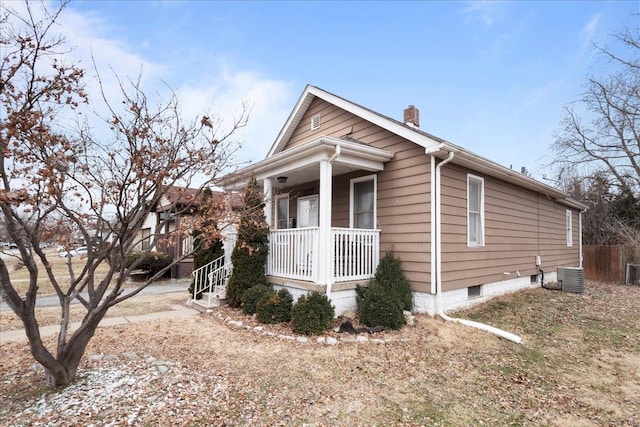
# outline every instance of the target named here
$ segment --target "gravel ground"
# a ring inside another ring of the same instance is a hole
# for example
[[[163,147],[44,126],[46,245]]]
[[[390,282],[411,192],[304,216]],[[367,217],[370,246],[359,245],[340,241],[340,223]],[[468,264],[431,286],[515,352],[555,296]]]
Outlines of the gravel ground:
[[[80,366],[77,382],[58,392],[46,389],[42,369],[31,360],[26,343],[11,343],[0,348],[0,426],[163,426],[186,425],[243,426],[263,425],[352,426],[450,426],[485,425],[640,426],[640,288],[620,287],[589,283],[583,296],[536,289],[500,298],[461,315],[488,322],[523,335],[525,345],[518,345],[466,327],[416,315],[416,327],[357,338],[328,331],[319,342],[315,337],[305,340],[292,336],[288,325],[258,325],[254,319],[227,308],[189,319],[142,323],[98,329]]]

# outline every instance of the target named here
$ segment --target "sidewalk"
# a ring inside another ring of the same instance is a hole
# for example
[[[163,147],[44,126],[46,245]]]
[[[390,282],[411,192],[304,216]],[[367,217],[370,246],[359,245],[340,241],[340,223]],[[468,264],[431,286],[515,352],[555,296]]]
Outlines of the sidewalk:
[[[179,305],[173,305],[171,311],[166,311],[150,313],[142,315],[105,318],[100,322],[98,328],[148,321],[191,317],[200,313],[197,310]],[[0,332],[0,346],[10,342],[28,340],[23,329],[15,330]],[[54,325],[50,326],[44,326],[40,327],[40,333],[41,337],[55,336],[59,331],[59,325]],[[80,326],[81,322],[76,322],[69,325],[69,331],[73,332]]]

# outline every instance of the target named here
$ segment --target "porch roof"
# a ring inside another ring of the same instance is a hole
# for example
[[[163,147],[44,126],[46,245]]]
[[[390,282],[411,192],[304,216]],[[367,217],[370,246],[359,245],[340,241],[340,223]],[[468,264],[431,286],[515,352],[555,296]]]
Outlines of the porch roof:
[[[259,181],[269,178],[287,177],[287,186],[294,185],[319,179],[319,165],[321,160],[332,160],[332,175],[339,175],[358,170],[362,170],[375,172],[383,170],[385,163],[393,158],[394,153],[355,141],[325,136],[321,136],[305,143],[277,153],[263,160],[224,177],[220,180],[219,184],[229,191],[243,188],[250,177],[254,177]]]

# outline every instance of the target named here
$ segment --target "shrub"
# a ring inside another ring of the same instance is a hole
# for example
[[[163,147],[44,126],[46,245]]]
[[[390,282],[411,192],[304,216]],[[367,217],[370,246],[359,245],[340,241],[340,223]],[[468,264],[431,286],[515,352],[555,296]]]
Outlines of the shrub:
[[[269,293],[265,295],[257,302],[256,311],[257,320],[262,323],[270,324],[290,321],[293,302],[293,298],[290,292],[284,288],[275,293]]]
[[[269,227],[266,222],[263,207],[263,190],[259,188],[256,180],[252,177],[245,192],[244,203],[244,213],[241,217],[238,229],[238,237],[231,258],[234,268],[227,289],[227,300],[229,305],[236,308],[241,306],[243,293],[254,285],[266,285],[265,268],[265,263],[268,253],[268,233]]]
[[[257,310],[257,304],[260,299],[266,295],[275,294],[275,292],[271,286],[259,284],[252,287],[245,291],[242,297],[242,304],[243,312],[248,315],[255,314]]]
[[[330,328],[333,322],[335,314],[334,309],[326,295],[314,292],[310,294],[301,296],[293,306],[291,312],[291,324],[294,333],[306,335],[317,335]]]
[[[384,288],[391,295],[395,296],[402,304],[403,310],[412,311],[412,300],[411,285],[401,268],[401,259],[394,256],[393,249],[390,249],[381,260],[376,270],[375,282]]]
[[[356,302],[358,309],[362,306],[362,301],[365,295],[368,288],[368,287],[363,286],[358,284],[355,289],[356,293]]]
[[[399,299],[386,288],[374,282],[366,291],[362,300],[360,311],[360,321],[369,327],[380,326],[390,329],[399,329],[404,325],[403,304]]]
[[[143,252],[138,252],[127,255],[124,267],[129,268],[135,265],[134,270],[143,270],[147,272],[149,276],[153,276],[163,269],[169,266],[173,261],[173,257],[157,252],[151,252],[147,253]]]

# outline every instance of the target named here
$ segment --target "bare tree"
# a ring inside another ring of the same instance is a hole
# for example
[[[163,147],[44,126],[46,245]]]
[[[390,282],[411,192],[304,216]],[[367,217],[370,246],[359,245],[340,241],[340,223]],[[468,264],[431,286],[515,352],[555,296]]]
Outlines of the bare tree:
[[[93,124],[84,121],[75,132],[61,126],[63,116],[79,109],[89,100],[82,86],[86,70],[66,60],[68,51],[64,39],[56,35],[54,26],[67,2],[52,13],[41,3],[42,19],[28,1],[24,17],[2,3],[0,85],[1,115],[0,122],[0,209],[8,234],[18,245],[18,257],[29,272],[29,288],[21,293],[12,281],[5,261],[0,258],[0,294],[23,323],[33,357],[45,368],[48,385],[61,388],[74,380],[80,360],[99,323],[111,307],[133,296],[191,252],[185,252],[170,265],[131,291],[124,291],[127,274],[138,266],[125,267],[125,258],[139,242],[139,232],[144,219],[172,184],[190,185],[195,176],[206,176],[212,181],[228,166],[237,147],[232,135],[246,123],[247,113],[244,107],[225,132],[221,132],[221,121],[207,116],[184,122],[175,94],[152,103],[138,80],[120,80],[120,99],[101,93],[107,108],[108,137],[92,135]],[[55,348],[47,348],[41,338],[35,310],[38,293],[37,281],[45,275],[55,290],[60,306],[60,327]],[[53,239],[70,242],[72,234],[80,234],[86,242],[110,242],[88,246],[88,254],[79,267],[68,259],[66,278],[57,277],[39,243]],[[79,300],[85,311],[80,327],[73,332],[69,331],[70,303]],[[192,230],[182,227],[165,237],[170,240],[188,235]],[[213,226],[203,231],[212,239],[218,238],[218,230]],[[107,263],[106,276],[96,276],[96,268]],[[223,207],[207,209],[208,215],[216,215]],[[216,224],[215,217],[202,223]],[[188,202],[182,209],[190,210]]]
[[[620,191],[637,195],[640,190],[640,34],[637,27],[634,31],[626,30],[614,36],[614,40],[624,48],[619,51],[609,47],[598,47],[607,66],[614,67],[614,72],[603,78],[591,77],[587,79],[585,91],[580,99],[565,108],[565,114],[553,148],[556,154],[555,164],[563,170],[578,170],[580,175],[589,175],[598,170],[606,174],[612,185]]]

